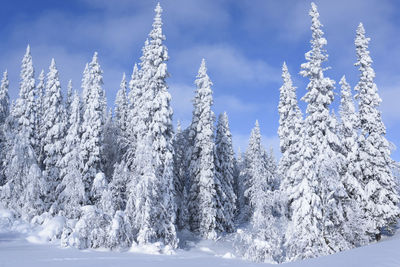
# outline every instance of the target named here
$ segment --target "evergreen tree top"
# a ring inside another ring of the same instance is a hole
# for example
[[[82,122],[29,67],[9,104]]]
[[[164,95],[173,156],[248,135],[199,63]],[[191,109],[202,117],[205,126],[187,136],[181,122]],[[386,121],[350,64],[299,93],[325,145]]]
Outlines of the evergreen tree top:
[[[327,61],[328,56],[324,47],[327,45],[327,40],[323,37],[324,33],[321,28],[323,26],[319,20],[319,13],[315,4],[311,2],[311,8],[309,14],[312,20],[311,30],[312,32],[312,38],[310,42],[311,44],[311,50],[305,54],[305,57],[308,62],[301,65],[302,71],[300,72],[303,76],[308,77],[313,77],[317,76],[318,77],[323,78],[323,70],[322,66],[323,62]]]
[[[1,90],[2,92],[7,88],[8,91],[9,82],[8,77],[8,73],[7,69],[3,72],[3,76],[1,82]]]
[[[207,73],[206,61],[203,57],[198,73],[197,78],[195,82],[198,88],[209,89],[209,91],[211,91],[211,87],[213,84],[210,79]]]

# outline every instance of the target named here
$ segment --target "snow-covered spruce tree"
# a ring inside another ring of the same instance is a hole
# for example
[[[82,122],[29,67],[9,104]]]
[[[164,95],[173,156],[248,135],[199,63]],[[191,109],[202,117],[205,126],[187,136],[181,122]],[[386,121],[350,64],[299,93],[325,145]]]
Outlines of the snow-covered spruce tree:
[[[303,64],[301,74],[311,80],[307,87],[308,92],[302,99],[308,103],[307,110],[307,116],[304,121],[300,152],[300,156],[287,172],[289,181],[293,181],[292,185],[287,186],[290,224],[286,233],[286,252],[287,260],[292,260],[315,257],[332,253],[349,247],[342,235],[343,221],[343,200],[347,197],[340,179],[343,161],[341,155],[334,150],[341,145],[335,132],[335,126],[330,115],[329,106],[333,99],[334,81],[324,76],[324,69],[322,65],[326,61],[328,56],[324,48],[327,42],[323,35],[316,5],[312,2],[310,13],[312,20],[312,31],[311,50],[305,54],[307,62]]]
[[[342,140],[342,152],[345,157],[345,172],[342,179],[349,198],[345,200],[344,211],[344,216],[348,223],[346,231],[344,231],[346,239],[354,246],[359,246],[367,243],[368,239],[366,235],[369,225],[367,215],[361,205],[363,202],[365,194],[361,181],[358,177],[360,177],[360,161],[358,158],[358,152],[359,148],[358,143],[358,129],[359,121],[354,104],[350,86],[347,82],[344,75],[340,80],[341,90],[341,99],[339,112],[341,117],[340,130],[340,136]]]
[[[121,81],[120,88],[117,93],[115,103],[115,119],[118,127],[122,134],[126,132],[128,116],[128,108],[127,87],[126,76],[124,72]]]
[[[115,210],[124,210],[128,224],[130,224],[130,236],[132,241],[137,237],[136,217],[136,194],[142,192],[137,192],[137,178],[134,174],[134,170],[136,167],[135,159],[137,144],[137,137],[139,132],[144,131],[146,122],[141,116],[143,113],[141,112],[143,95],[143,89],[140,71],[139,71],[136,63],[135,62],[129,86],[130,90],[128,95],[129,105],[129,112],[128,110],[129,119],[127,122],[127,134],[125,143],[119,143],[125,146],[126,151],[122,158],[121,162],[115,167],[112,181],[110,186],[113,196],[114,196],[113,203]],[[142,49],[144,55],[145,48]],[[148,41],[146,41],[146,46],[148,45]]]
[[[194,107],[192,121],[189,134],[190,146],[189,170],[188,170],[190,182],[188,207],[189,211],[189,222],[191,230],[198,233],[202,237],[212,239],[216,238],[218,232],[222,232],[224,228],[222,224],[223,217],[220,200],[216,193],[223,193],[217,180],[214,156],[215,158],[214,129],[214,125],[215,117],[211,107],[213,103],[212,92],[212,83],[207,73],[205,60],[203,59],[201,63],[195,83],[197,87],[195,97],[193,101]]]
[[[232,142],[232,136],[229,127],[228,117],[225,111],[219,116],[217,125],[215,142],[216,150],[215,164],[221,186],[225,199],[221,199],[222,209],[224,221],[222,223],[226,232],[232,232],[234,229],[234,220],[236,208],[236,195],[234,189],[235,169],[236,165]]]
[[[65,124],[65,110],[63,104],[63,100],[61,92],[61,85],[59,79],[59,73],[56,67],[55,60],[52,59],[47,76],[45,97],[42,130],[45,134],[43,139],[44,155],[44,175],[48,185],[48,190],[46,199],[47,203],[46,204],[49,208],[51,204],[58,197],[53,193],[60,182],[60,170],[58,164],[63,155],[62,151],[64,146]]]
[[[385,137],[386,131],[385,127],[382,121],[380,112],[378,109],[381,99],[378,94],[376,84],[374,83],[375,73],[371,65],[372,60],[369,54],[368,46],[370,39],[365,36],[365,30],[361,22],[358,27],[355,42],[357,58],[356,66],[358,66],[360,73],[360,79],[355,89],[357,92],[356,99],[358,99],[359,119],[361,134],[359,138],[359,154],[361,173],[360,179],[364,187],[366,201],[363,206],[369,218],[372,218],[372,230],[369,234],[379,240],[382,231],[387,230],[392,231],[397,223],[400,214],[398,206],[399,201],[399,197],[396,191],[396,182],[391,169],[394,162],[391,158],[389,144]]]
[[[252,130],[247,151],[246,152],[244,164],[244,175],[245,189],[244,194],[245,200],[244,213],[241,215],[249,217],[250,226],[243,232],[239,232],[239,251],[246,258],[260,262],[282,262],[282,236],[281,232],[284,227],[285,219],[285,215],[280,192],[279,190],[274,190],[276,170],[276,164],[274,164],[272,155],[267,154],[261,143],[261,136],[258,122],[257,120],[255,126]]]
[[[90,74],[89,63],[86,63],[85,68],[83,72],[83,75],[81,83],[82,93],[82,98],[81,109],[82,107],[81,114],[83,118],[83,116],[87,105],[89,101],[90,93]]]
[[[10,101],[8,92],[9,90],[9,85],[8,74],[7,69],[3,74],[0,87],[0,125],[2,125],[5,123],[6,119],[8,116],[10,111],[9,108],[9,103]]]
[[[38,142],[37,146],[36,147],[36,153],[38,157],[38,162],[39,166],[43,171],[44,167],[43,163],[44,159],[44,140],[46,133],[44,130],[45,129],[44,124],[44,113],[45,107],[44,109],[45,101],[45,94],[46,90],[45,85],[45,73],[43,69],[42,69],[40,73],[38,78],[38,82],[36,87],[37,93],[36,99],[37,115],[37,123],[36,130],[37,128],[36,134]]]
[[[133,193],[136,198],[134,207],[135,225],[138,231],[136,240],[142,245],[159,242],[174,249],[177,245],[177,241],[175,225],[175,218],[174,187],[172,133],[172,111],[170,104],[171,97],[167,90],[166,79],[168,75],[166,62],[168,58],[167,49],[163,43],[165,37],[162,32],[161,7],[158,3],[155,9],[155,16],[152,29],[149,35],[149,41],[144,49],[141,59],[141,83],[143,87],[143,94],[140,98],[142,102],[139,107],[139,122],[136,126],[138,130],[137,135],[137,146],[141,146],[141,152],[136,152],[133,164],[134,182],[143,186],[137,186]],[[143,159],[144,150],[149,150],[145,153],[150,153],[151,159]]]
[[[98,62],[98,56],[96,51],[88,69],[89,80],[85,81],[86,78],[83,79],[85,84],[88,96],[87,97],[86,103],[83,103],[84,109],[82,128],[82,134],[80,148],[81,146],[81,155],[83,162],[82,177],[85,187],[86,198],[88,203],[92,203],[90,193],[93,181],[95,178],[96,174],[103,171],[102,160],[101,158],[103,150],[103,142],[104,138],[103,134],[104,116],[104,112],[102,102],[102,83],[103,85],[102,76],[102,71]]]
[[[135,151],[137,135],[137,131],[139,130],[138,126],[140,118],[140,110],[143,106],[142,104],[143,88],[142,84],[141,75],[136,63],[135,62],[133,69],[130,82],[129,82],[128,105],[128,114],[129,120],[127,121],[126,138],[125,142],[120,145],[129,146],[129,150],[127,146],[126,148],[127,152],[126,155],[133,160]],[[144,54],[144,47],[143,49],[142,49]]]
[[[186,154],[188,147],[188,131],[182,131],[180,122],[178,121],[176,132],[174,136],[173,142],[174,152],[174,175],[175,177],[174,182],[176,207],[177,211],[176,218],[177,219],[176,224],[179,229],[189,228],[188,221],[188,211],[187,207],[188,193],[187,195],[188,187],[187,174],[188,164],[186,158]]]
[[[73,99],[73,89],[72,80],[69,80],[68,82],[67,89],[67,93],[64,105],[66,122],[66,129],[69,129],[70,125],[69,124],[69,120],[71,112],[71,107]]]
[[[132,241],[131,239],[130,230],[130,226],[127,222],[127,218],[124,212],[119,210],[115,213],[115,214],[108,230],[107,244],[107,248],[108,247],[112,249],[124,248],[129,247]]]
[[[127,85],[125,73],[123,75],[120,86],[120,89],[118,90],[115,102],[115,119],[116,129],[118,144],[119,157],[116,162],[120,161],[121,156],[125,154],[127,137],[127,128],[129,112],[129,103],[127,93]]]
[[[122,157],[121,153],[125,153],[120,148],[117,141],[119,132],[115,122],[113,118],[111,108],[110,109],[107,115],[103,129],[103,135],[104,137],[102,161],[103,161],[104,172],[106,176],[107,181],[110,181],[113,175],[114,169],[115,164],[120,161],[121,156]]]
[[[245,176],[244,163],[244,158],[245,158],[239,146],[237,156],[237,160],[235,180],[235,189],[237,198],[236,209],[236,218],[238,221],[242,221],[242,216],[245,206],[245,199],[244,195],[245,187],[244,182],[246,178]]]
[[[265,157],[266,152],[261,143],[261,135],[258,121],[256,121],[255,126],[252,130],[250,135],[248,147],[245,154],[244,167],[244,180],[242,181],[244,184],[244,204],[242,217],[247,221],[251,220],[259,202],[259,199],[268,191],[272,191],[273,180],[275,179],[267,168]]]
[[[302,121],[302,114],[297,102],[296,91],[296,87],[294,87],[286,64],[284,61],[282,68],[282,74],[283,84],[280,89],[280,98],[278,107],[279,115],[280,115],[278,133],[280,140],[280,147],[282,155],[279,164],[279,173],[282,178],[282,188],[286,188],[289,186],[293,186],[293,177],[288,176],[287,173],[288,169],[297,161],[300,156],[299,156]]]
[[[63,156],[59,163],[60,169],[60,175],[61,183],[57,186],[56,193],[57,197],[56,201],[53,205],[52,210],[57,214],[60,210],[64,216],[69,219],[75,219],[79,218],[82,205],[87,202],[84,185],[81,174],[81,170],[83,167],[80,152],[81,123],[80,106],[80,99],[78,93],[75,92],[71,103],[71,107],[69,119],[69,126],[65,140],[65,144],[63,150]]]
[[[2,187],[1,196],[5,205],[9,208],[18,212],[23,218],[28,220],[44,211],[44,204],[42,200],[43,193],[46,192],[45,188],[45,184],[42,178],[40,169],[37,164],[37,159],[34,148],[36,144],[35,132],[34,134],[36,119],[35,90],[34,70],[29,44],[22,61],[21,72],[20,77],[21,77],[19,97],[16,101],[11,113],[12,121],[13,125],[6,135],[9,145],[5,161],[5,174],[7,178],[7,183]]]
[[[5,158],[6,150],[7,144],[6,146],[7,141],[5,137],[6,126],[5,124],[10,112],[9,103],[9,93],[8,95],[9,85],[8,74],[7,70],[3,73],[3,77],[1,81],[0,90],[0,162],[1,160],[0,169],[0,186],[1,186],[5,183],[6,179],[5,175],[4,174],[4,168],[5,166],[3,165]]]
[[[114,169],[113,176],[109,186],[113,198],[112,200],[113,210],[117,211],[119,210],[124,211],[126,207],[127,199],[127,185],[131,178],[132,174],[129,169],[124,159],[119,163],[117,163]]]

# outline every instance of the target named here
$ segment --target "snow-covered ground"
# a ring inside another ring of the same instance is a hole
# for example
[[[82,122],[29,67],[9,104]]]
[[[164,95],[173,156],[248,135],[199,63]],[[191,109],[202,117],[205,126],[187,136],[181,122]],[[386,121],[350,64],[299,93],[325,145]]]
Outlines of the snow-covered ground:
[[[129,251],[123,252],[115,252],[95,250],[80,250],[73,248],[62,248],[56,243],[47,242],[46,233],[50,235],[55,230],[57,223],[48,225],[48,229],[32,228],[25,223],[13,221],[12,214],[2,210],[0,214],[0,267],[19,266],[39,267],[54,266],[58,267],[71,266],[94,266],[99,267],[114,266],[138,266],[142,267],[151,266],[175,267],[186,266],[192,267],[233,266],[277,266],[266,264],[258,264],[242,260],[235,256],[231,240],[227,239],[218,241],[186,241],[185,249],[178,249],[174,255],[163,255],[146,253]],[[324,257],[286,264],[283,266],[292,267],[354,267],[358,266],[365,267],[400,267],[400,231],[395,236],[387,238],[379,243]]]

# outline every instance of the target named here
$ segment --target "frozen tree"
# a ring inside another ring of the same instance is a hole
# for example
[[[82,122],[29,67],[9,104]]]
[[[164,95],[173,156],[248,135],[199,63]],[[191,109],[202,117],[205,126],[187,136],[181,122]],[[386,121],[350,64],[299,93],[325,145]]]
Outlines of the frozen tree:
[[[45,75],[44,70],[42,70],[38,78],[38,83],[36,87],[37,93],[36,99],[37,113],[37,127],[36,125],[37,130],[36,135],[37,135],[38,143],[36,151],[38,158],[38,163],[40,168],[44,170],[43,160],[44,162],[44,140],[46,133],[44,125],[45,97],[46,92],[45,83]]]
[[[311,50],[305,54],[307,62],[303,64],[301,73],[304,77],[308,77],[310,81],[307,87],[308,92],[302,99],[308,103],[300,145],[300,157],[287,171],[288,179],[291,183],[287,188],[290,224],[286,233],[286,255],[288,260],[307,258],[328,254],[345,249],[347,245],[342,235],[343,217],[343,200],[346,196],[344,188],[340,178],[341,173],[342,158],[334,149],[340,146],[334,123],[329,111],[329,106],[333,100],[334,81],[324,76],[324,69],[322,65],[326,61],[328,56],[324,47],[328,43],[324,37],[316,5],[312,2],[310,13],[312,24],[311,28],[312,32]]]
[[[130,226],[127,222],[126,214],[122,211],[117,211],[112,219],[110,227],[108,231],[108,236],[107,247],[114,249],[117,248],[124,248],[128,247],[131,243],[130,228],[129,230]]]
[[[282,155],[279,164],[279,172],[282,178],[282,188],[287,188],[287,186],[293,185],[293,177],[288,176],[287,173],[288,169],[299,159],[300,142],[302,122],[302,113],[298,106],[296,94],[296,87],[294,87],[286,63],[284,63],[282,67],[282,74],[283,84],[280,89],[280,98],[278,107],[279,115],[280,115],[278,133],[280,140],[280,147]]]
[[[229,127],[228,117],[225,111],[219,117],[216,132],[215,144],[216,150],[215,164],[222,190],[224,194],[224,199],[221,199],[222,209],[224,220],[222,223],[226,232],[232,232],[234,229],[234,216],[236,208],[236,195],[234,189],[234,184],[235,168],[236,164],[234,154],[232,142],[232,136]]]
[[[35,82],[34,75],[34,71],[31,54],[30,53],[30,47],[28,44],[27,48],[26,53],[23,58],[20,77],[21,77],[19,97],[16,101],[13,111],[13,116],[16,120],[17,123],[16,128],[18,132],[24,131],[23,135],[28,138],[28,143],[32,148],[36,148],[37,142],[35,133],[37,118],[36,120],[37,113],[35,97],[36,98]]]
[[[140,122],[140,113],[141,115],[140,109],[143,107],[142,102],[143,91],[140,73],[138,69],[137,64],[135,64],[133,70],[130,82],[129,83],[129,88],[130,90],[128,96],[128,115],[129,119],[126,125],[126,139],[121,139],[120,143],[127,151],[126,155],[130,158],[134,158],[134,155],[136,147],[136,142],[139,120]]]
[[[272,155],[267,154],[261,143],[261,136],[258,122],[257,120],[250,136],[248,148],[245,155],[245,159],[243,164],[244,202],[242,217],[242,221],[249,221],[250,225],[246,228],[244,232],[239,232],[240,243],[239,247],[244,257],[259,262],[282,262],[282,236],[281,232],[285,227],[286,220],[283,197],[281,191],[275,190],[276,178],[276,165]]]
[[[67,130],[70,126],[69,123],[69,119],[71,112],[71,107],[73,99],[73,89],[72,80],[69,80],[67,87],[67,93],[64,106],[65,112],[66,124],[66,126]]]
[[[128,114],[128,106],[127,89],[127,85],[125,73],[123,73],[122,80],[121,79],[120,89],[118,90],[115,102],[115,117],[118,128],[121,133],[122,134],[120,135],[125,134],[127,126]]]
[[[2,125],[6,122],[5,121],[9,114],[9,101],[10,101],[8,92],[9,88],[8,71],[7,73],[7,69],[3,74],[3,77],[1,81],[0,90],[0,125]]]
[[[114,165],[121,160],[120,159],[124,153],[118,145],[119,144],[115,141],[118,140],[118,133],[119,132],[117,128],[116,123],[113,118],[111,109],[110,109],[105,120],[103,132],[104,139],[103,146],[103,152],[102,159],[104,170],[106,177],[107,181],[110,181],[113,175],[114,169]]]
[[[245,157],[241,151],[240,147],[239,147],[237,155],[237,159],[236,172],[235,179],[236,177],[235,187],[237,199],[237,205],[236,218],[240,221],[244,220],[243,219],[242,215],[245,207],[245,199],[244,195],[245,187],[245,182],[246,176],[245,178],[244,159]]]
[[[81,82],[82,94],[82,98],[81,109],[82,107],[81,113],[82,117],[84,115],[87,104],[88,105],[90,94],[90,72],[89,65],[90,64],[86,63],[85,68],[83,72],[82,83]]]
[[[42,178],[40,169],[37,164],[37,158],[34,148],[36,144],[35,133],[34,133],[36,121],[35,88],[34,72],[29,44],[22,61],[20,79],[21,77],[19,97],[16,101],[11,114],[12,118],[11,122],[14,123],[11,127],[6,136],[9,147],[5,160],[5,174],[7,178],[7,182],[2,188],[1,197],[5,205],[9,208],[17,211],[23,218],[28,220],[44,211],[44,204],[42,199],[46,186]]]
[[[82,207],[80,212],[81,216],[73,228],[64,229],[62,244],[69,246],[76,247],[80,249],[93,248],[105,247],[108,242],[108,235],[107,231],[110,224],[110,220],[108,216],[95,206],[89,205]]]
[[[91,191],[92,183],[97,173],[102,172],[103,171],[102,160],[101,158],[103,150],[103,142],[104,138],[103,134],[104,116],[104,112],[102,102],[102,91],[103,93],[102,84],[103,84],[102,77],[102,71],[98,62],[97,52],[95,52],[92,61],[89,65],[89,80],[87,83],[87,104],[84,103],[84,112],[82,126],[82,134],[80,148],[81,146],[81,155],[83,162],[82,176],[85,187],[85,191],[87,195],[86,199],[91,203],[91,197],[88,193]]]
[[[161,242],[164,246],[177,247],[177,241],[175,225],[175,206],[173,194],[174,190],[172,132],[172,110],[170,106],[170,96],[166,82],[168,75],[166,62],[168,58],[167,49],[163,43],[165,37],[162,32],[161,7],[158,3],[155,9],[156,14],[153,23],[153,27],[149,35],[149,40],[146,44],[141,59],[141,80],[140,84],[143,88],[143,95],[139,98],[138,115],[138,122],[136,126],[136,145],[133,162],[133,171],[136,188],[130,186],[127,210],[134,210],[135,224],[138,231],[136,240],[141,245],[157,242]],[[136,197],[135,203],[131,202],[132,195]],[[131,156],[132,152],[127,154]]]
[[[266,161],[266,152],[261,142],[261,135],[258,121],[257,120],[250,136],[248,147],[245,154],[243,179],[244,187],[244,204],[242,217],[244,218],[251,219],[260,202],[258,200],[263,197],[266,191],[272,191],[275,177],[273,177],[273,173],[267,168],[268,164]]]
[[[260,194],[258,200],[259,204],[255,210],[254,214],[251,221],[251,225],[243,231],[240,229],[236,238],[235,246],[239,253],[245,258],[257,262],[280,263],[284,260],[283,256],[282,235],[282,229],[285,229],[286,224],[286,220],[283,203],[283,197],[281,191],[264,191],[260,190],[261,196]]]
[[[115,102],[115,119],[116,137],[118,141],[118,149],[120,157],[116,158],[117,162],[121,161],[120,160],[121,156],[125,154],[127,137],[128,137],[127,132],[127,128],[129,113],[129,103],[127,93],[127,85],[125,73],[123,75],[119,90],[118,90]]]
[[[120,161],[122,162],[116,164],[111,182],[110,183],[110,189],[113,197],[112,201],[113,209],[117,211],[119,210],[124,211],[126,207],[127,197],[127,186],[132,174],[129,170],[128,166],[124,160]]]
[[[386,130],[381,118],[381,114],[378,109],[381,99],[378,94],[376,84],[374,83],[375,73],[371,65],[372,60],[369,54],[368,46],[370,39],[365,36],[365,29],[361,23],[357,29],[355,42],[357,58],[356,66],[358,66],[360,73],[360,78],[356,87],[359,113],[359,125],[361,130],[361,134],[358,141],[359,145],[360,175],[358,179],[363,185],[365,193],[365,202],[363,206],[368,217],[372,219],[369,234],[379,240],[381,234],[384,229],[391,231],[396,224],[399,217],[399,197],[396,191],[396,181],[391,170],[394,163],[390,156],[390,151],[389,144],[385,137]]]
[[[43,139],[44,157],[44,175],[48,185],[48,206],[58,197],[53,193],[60,181],[60,170],[58,164],[61,159],[63,154],[62,152],[64,145],[65,123],[65,113],[61,91],[61,87],[59,79],[59,73],[56,67],[54,58],[52,59],[47,76],[45,100],[43,108],[44,108],[42,131],[45,134]]]
[[[1,81],[0,90],[0,160],[2,164],[0,164],[0,186],[1,186],[5,183],[6,179],[5,175],[4,174],[4,166],[3,165],[5,159],[6,149],[7,145],[6,144],[7,142],[5,134],[6,128],[6,119],[8,118],[10,110],[9,107],[9,93],[8,95],[9,85],[8,74],[7,70],[3,73],[3,77]]]
[[[77,92],[75,92],[71,104],[71,109],[69,119],[69,126],[65,140],[65,144],[63,150],[63,156],[59,163],[60,169],[60,176],[61,182],[57,187],[56,192],[57,198],[52,208],[53,212],[56,213],[61,210],[64,215],[69,219],[75,219],[79,218],[82,205],[87,202],[87,196],[85,193],[85,187],[82,179],[81,170],[83,168],[80,150],[81,124],[80,105],[80,100]]]
[[[189,169],[190,184],[189,195],[189,216],[190,230],[197,232],[201,237],[212,239],[217,237],[217,232],[224,230],[222,224],[223,215],[221,209],[221,204],[217,195],[217,191],[221,192],[216,175],[216,171],[214,157],[215,144],[214,143],[214,126],[215,116],[211,109],[213,103],[211,87],[212,83],[207,73],[205,60],[203,58],[195,83],[197,87],[196,94],[193,102],[194,106],[192,121],[190,127],[189,138],[191,143]]]
[[[173,141],[174,153],[174,175],[175,177],[174,182],[175,194],[177,213],[177,225],[179,229],[188,228],[188,217],[187,202],[188,198],[187,191],[188,190],[187,171],[188,166],[187,165],[186,154],[188,146],[188,136],[187,138],[188,131],[182,131],[180,122],[178,121],[176,132]]]
[[[342,152],[345,157],[345,172],[342,178],[343,182],[349,198],[345,201],[344,217],[347,218],[348,225],[345,232],[346,238],[354,246],[358,246],[367,243],[368,239],[365,233],[370,225],[367,220],[367,215],[360,205],[364,199],[365,194],[360,178],[360,161],[358,157],[358,152],[359,148],[358,141],[358,127],[359,123],[358,116],[356,112],[350,86],[347,82],[344,75],[340,81],[341,87],[341,100],[339,113],[341,118],[340,130],[340,134],[342,141]]]

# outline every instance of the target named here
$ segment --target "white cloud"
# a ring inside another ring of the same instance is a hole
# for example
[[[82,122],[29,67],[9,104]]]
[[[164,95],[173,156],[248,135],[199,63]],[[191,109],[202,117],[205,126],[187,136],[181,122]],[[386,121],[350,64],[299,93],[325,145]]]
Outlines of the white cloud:
[[[184,50],[177,52],[171,60],[174,64],[174,67],[180,69],[186,73],[186,75],[190,75],[194,77],[198,67],[202,58],[206,59],[208,69],[212,81],[213,79],[213,72],[218,80],[227,84],[235,84],[239,82],[243,83],[248,82],[254,83],[260,85],[264,85],[269,82],[280,82],[280,70],[271,66],[266,62],[260,59],[251,59],[247,57],[239,50],[227,44],[216,44],[212,45],[200,45],[188,48]]]

